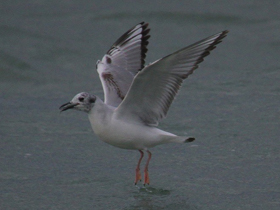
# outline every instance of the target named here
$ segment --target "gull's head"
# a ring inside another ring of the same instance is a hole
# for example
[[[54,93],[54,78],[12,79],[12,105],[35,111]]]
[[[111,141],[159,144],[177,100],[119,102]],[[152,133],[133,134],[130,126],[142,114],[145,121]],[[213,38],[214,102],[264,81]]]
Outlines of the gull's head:
[[[70,109],[75,109],[81,111],[85,111],[83,112],[89,113],[94,105],[94,104],[96,100],[96,96],[90,94],[85,92],[84,92],[77,94],[71,101],[64,104],[59,108],[61,112]]]

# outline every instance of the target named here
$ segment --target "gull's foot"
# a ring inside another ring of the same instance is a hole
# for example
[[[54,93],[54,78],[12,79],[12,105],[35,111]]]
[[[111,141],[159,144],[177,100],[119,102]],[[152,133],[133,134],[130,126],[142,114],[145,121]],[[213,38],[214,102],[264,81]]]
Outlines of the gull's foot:
[[[140,193],[141,192],[147,192],[152,193],[152,192],[149,187],[148,189],[145,185],[141,186],[140,186],[136,184],[135,186],[136,186]]]

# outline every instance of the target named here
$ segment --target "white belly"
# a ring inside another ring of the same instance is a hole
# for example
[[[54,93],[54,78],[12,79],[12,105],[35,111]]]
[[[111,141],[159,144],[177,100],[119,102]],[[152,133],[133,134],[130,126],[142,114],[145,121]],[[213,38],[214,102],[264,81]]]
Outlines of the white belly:
[[[150,127],[139,124],[135,124],[120,122],[116,121],[111,121],[111,123],[107,125],[98,125],[92,124],[92,127],[96,135],[103,141],[114,146],[125,149],[147,149],[155,146],[159,144],[167,143],[166,140],[175,135],[168,133],[153,127]]]
[[[94,110],[89,114],[89,119],[93,130],[96,135],[103,141],[114,146],[126,149],[147,149],[155,146],[161,144],[170,142],[170,139],[176,137],[175,135],[161,130],[157,128],[153,127],[147,126],[141,123],[132,121],[128,122],[123,120],[119,120],[113,117],[113,113],[114,109],[107,107],[102,104],[95,104]]]

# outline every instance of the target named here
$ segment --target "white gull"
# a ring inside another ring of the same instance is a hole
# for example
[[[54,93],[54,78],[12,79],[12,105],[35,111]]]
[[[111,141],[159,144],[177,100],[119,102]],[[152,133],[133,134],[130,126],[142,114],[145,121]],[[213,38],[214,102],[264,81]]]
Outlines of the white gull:
[[[170,143],[183,143],[195,141],[194,137],[180,136],[161,130],[157,128],[158,122],[165,117],[171,104],[180,88],[182,83],[198,66],[203,60],[216,46],[227,35],[228,31],[222,31],[162,58],[144,67],[150,30],[147,23],[142,22],[138,24],[121,36],[112,46],[104,56],[101,61],[97,61],[97,70],[103,87],[105,100],[104,102],[97,96],[84,92],[78,94],[69,102],[61,106],[59,110],[75,109],[88,113],[89,119],[94,133],[103,141],[114,146],[125,149],[139,150],[141,155],[136,168],[135,184],[141,180],[140,164],[144,154],[143,150],[147,152],[148,156],[144,171],[144,185],[150,183],[148,172],[148,167],[151,157],[151,153],[148,149],[161,144]]]

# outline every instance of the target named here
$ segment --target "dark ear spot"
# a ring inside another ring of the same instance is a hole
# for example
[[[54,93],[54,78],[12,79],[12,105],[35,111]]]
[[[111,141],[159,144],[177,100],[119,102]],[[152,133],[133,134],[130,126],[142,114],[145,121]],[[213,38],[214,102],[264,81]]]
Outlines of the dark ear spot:
[[[111,64],[112,61],[110,57],[106,56],[106,62],[109,64]]]
[[[90,103],[94,103],[96,101],[96,97],[94,96],[90,96],[89,101]]]

